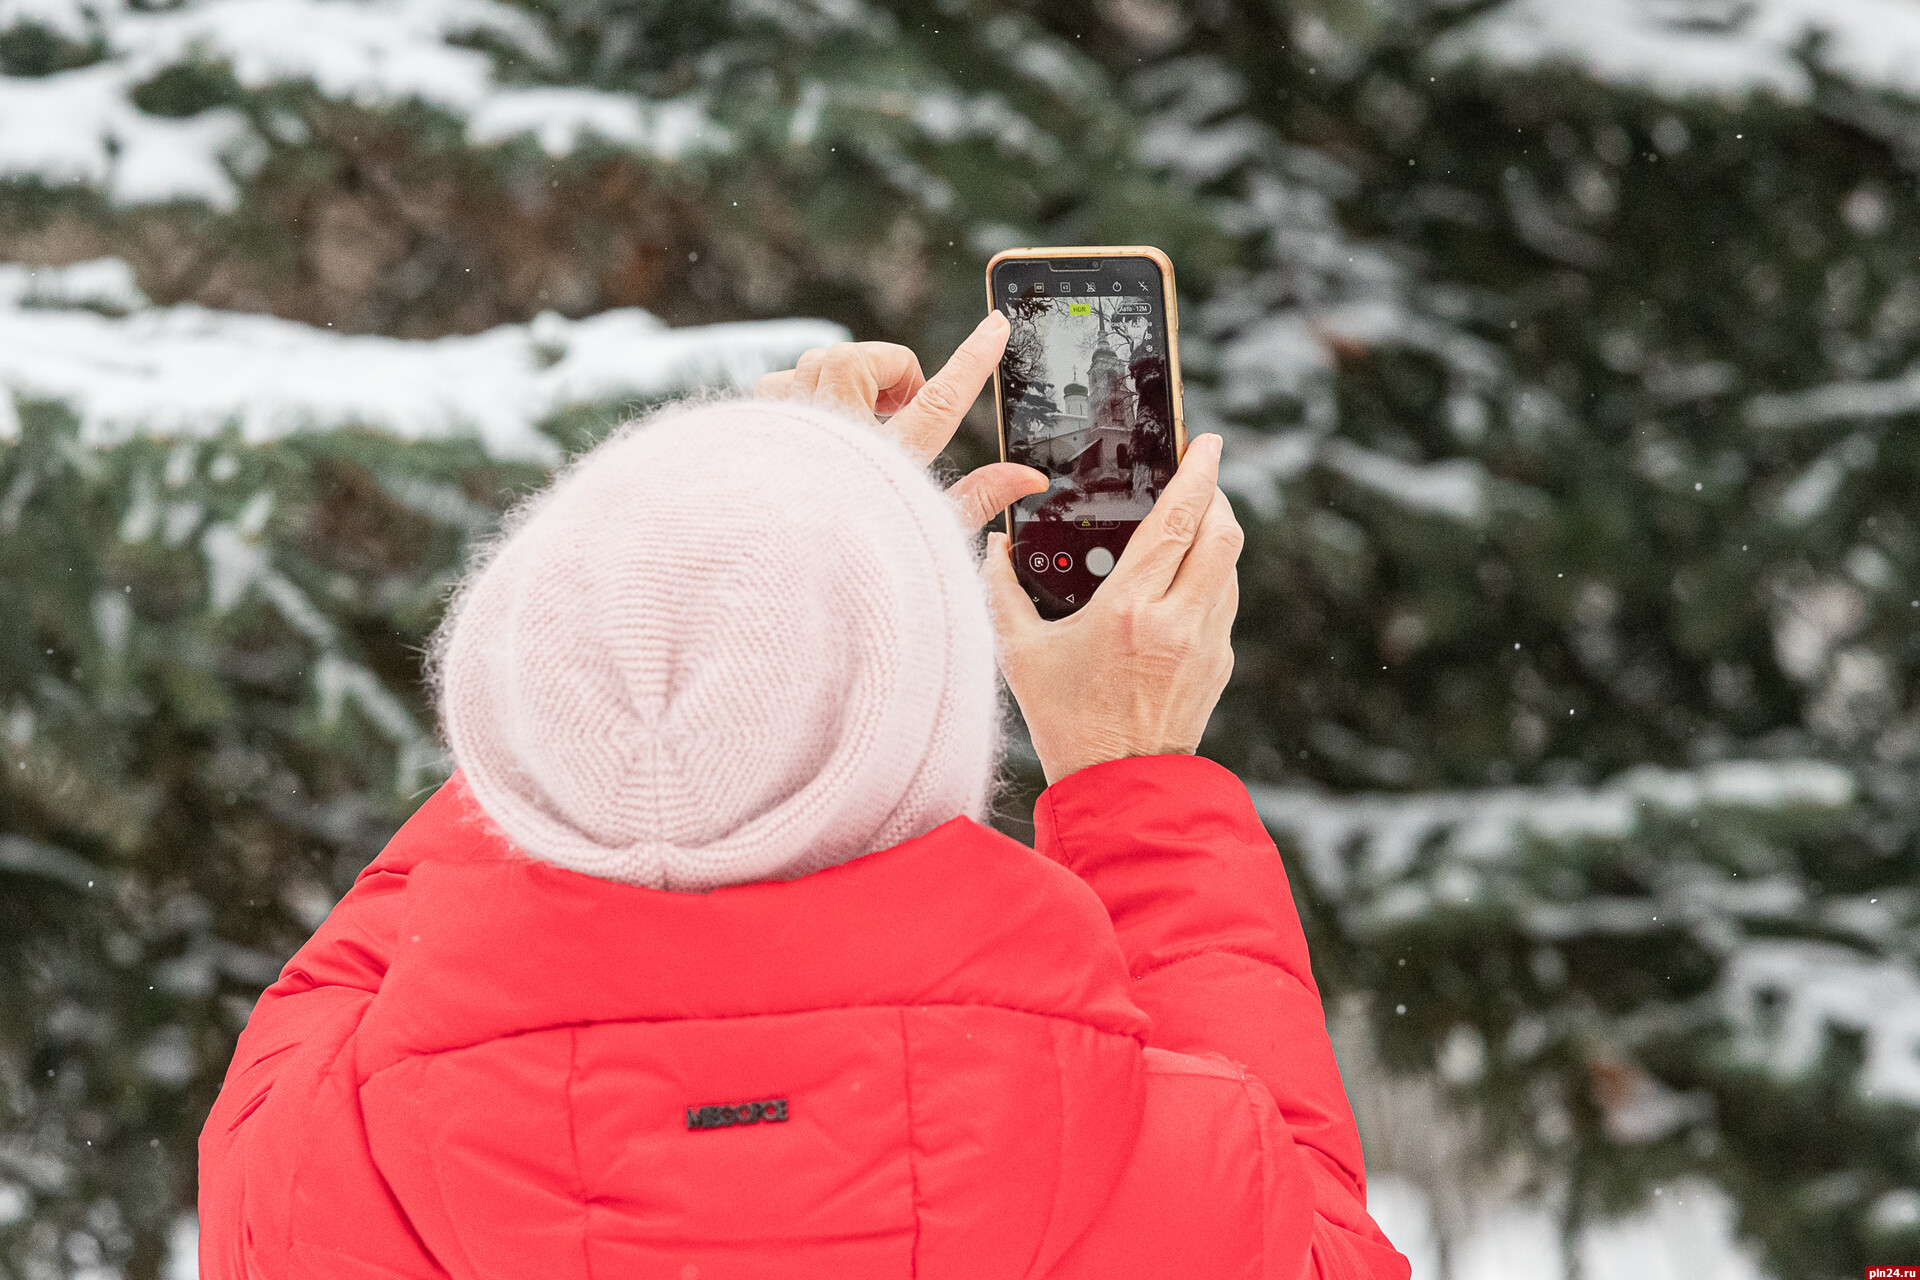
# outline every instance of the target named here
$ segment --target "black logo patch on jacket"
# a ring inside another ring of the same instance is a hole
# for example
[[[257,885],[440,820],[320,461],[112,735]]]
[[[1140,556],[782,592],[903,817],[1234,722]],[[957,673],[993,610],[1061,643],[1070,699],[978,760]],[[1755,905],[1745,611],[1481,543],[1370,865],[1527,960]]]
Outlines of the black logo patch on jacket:
[[[786,1122],[789,1117],[789,1101],[783,1098],[737,1104],[686,1107],[686,1123],[689,1130],[715,1129],[738,1126]]]

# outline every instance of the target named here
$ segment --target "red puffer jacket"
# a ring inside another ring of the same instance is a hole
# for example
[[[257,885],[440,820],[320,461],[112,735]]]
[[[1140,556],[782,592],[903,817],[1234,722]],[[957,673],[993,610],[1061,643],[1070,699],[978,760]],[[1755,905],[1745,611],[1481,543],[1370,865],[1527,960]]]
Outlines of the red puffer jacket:
[[[651,1280],[1069,1277],[1406,1278],[1409,1268],[1365,1213],[1363,1162],[1281,863],[1237,779],[1196,757],[1148,757],[1086,768],[1043,793],[1037,809],[1039,853],[963,818],[907,843],[795,881],[683,895],[620,886],[528,860],[487,830],[457,775],[395,837],[256,1007],[201,1139],[201,1274],[203,1278]]]

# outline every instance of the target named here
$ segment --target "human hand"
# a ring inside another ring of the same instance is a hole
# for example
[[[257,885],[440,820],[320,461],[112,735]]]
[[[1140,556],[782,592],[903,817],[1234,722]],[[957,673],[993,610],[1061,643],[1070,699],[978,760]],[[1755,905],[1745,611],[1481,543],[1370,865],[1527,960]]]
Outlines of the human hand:
[[[1217,483],[1222,438],[1208,433],[1193,439],[1178,471],[1128,543],[1116,566],[1082,609],[1058,621],[1043,621],[1016,576],[1006,535],[991,534],[983,569],[998,631],[1000,668],[1021,709],[1049,785],[1088,765],[1131,756],[1194,752],[1233,668],[1230,630],[1238,605],[1237,560],[1245,536]]]
[[[932,379],[924,378],[916,354],[902,345],[878,342],[848,342],[804,352],[794,369],[767,374],[756,384],[755,395],[823,402],[865,418],[923,464],[929,464],[944,450],[1000,359],[1009,333],[1008,321],[997,310],[987,316]],[[1048,489],[1046,476],[1034,468],[1003,462],[977,468],[947,490],[972,528],[981,527],[1014,501]]]

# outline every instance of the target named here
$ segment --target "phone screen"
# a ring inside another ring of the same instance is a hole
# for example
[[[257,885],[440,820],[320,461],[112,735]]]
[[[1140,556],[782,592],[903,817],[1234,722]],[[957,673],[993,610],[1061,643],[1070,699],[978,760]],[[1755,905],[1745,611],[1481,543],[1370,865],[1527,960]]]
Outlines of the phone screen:
[[[1061,617],[1081,607],[1113,568],[1131,535],[1175,473],[1177,454],[1162,273],[1150,258],[1093,259],[1012,259],[996,265],[990,284],[996,303],[1009,318],[1012,327],[998,383],[1008,460],[1038,468],[1052,481],[1048,491],[1023,499],[1008,511],[1016,571],[1043,617]]]

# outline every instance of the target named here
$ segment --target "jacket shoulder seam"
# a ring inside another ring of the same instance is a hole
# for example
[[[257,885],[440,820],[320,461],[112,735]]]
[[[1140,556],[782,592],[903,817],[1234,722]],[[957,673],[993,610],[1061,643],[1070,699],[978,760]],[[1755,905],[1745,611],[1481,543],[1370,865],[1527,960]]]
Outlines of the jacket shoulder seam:
[[[1263,955],[1249,949],[1223,945],[1213,945],[1199,948],[1160,960],[1131,974],[1132,981],[1139,981],[1174,966],[1211,955],[1223,955],[1236,956],[1279,971],[1299,983],[1299,976],[1284,963],[1268,955]]]

